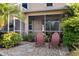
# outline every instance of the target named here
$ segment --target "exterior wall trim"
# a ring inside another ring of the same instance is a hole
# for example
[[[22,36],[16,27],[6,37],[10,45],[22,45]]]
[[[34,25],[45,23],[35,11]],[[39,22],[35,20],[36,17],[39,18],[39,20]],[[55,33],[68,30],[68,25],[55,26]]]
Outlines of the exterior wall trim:
[[[58,10],[52,11],[54,10],[50,11],[47,11],[35,12],[26,13],[26,15],[30,16],[34,16],[43,15],[48,15],[59,14],[64,14],[64,11],[62,10]]]

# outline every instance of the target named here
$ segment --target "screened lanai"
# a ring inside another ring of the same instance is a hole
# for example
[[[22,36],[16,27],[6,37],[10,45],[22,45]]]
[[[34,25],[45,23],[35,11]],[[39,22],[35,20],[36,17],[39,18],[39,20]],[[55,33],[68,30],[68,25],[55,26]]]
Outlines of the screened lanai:
[[[29,16],[29,31],[36,32],[42,32],[40,31],[47,32],[61,32],[62,31],[59,25],[61,21],[61,19],[63,15],[61,14],[56,14],[52,15],[47,15],[33,16]]]
[[[25,27],[24,21],[19,19],[15,17],[10,16],[7,21],[6,21],[4,26],[0,31],[1,32],[12,32],[10,31],[16,32],[21,34],[24,33],[25,30],[24,27],[25,29],[24,25]]]

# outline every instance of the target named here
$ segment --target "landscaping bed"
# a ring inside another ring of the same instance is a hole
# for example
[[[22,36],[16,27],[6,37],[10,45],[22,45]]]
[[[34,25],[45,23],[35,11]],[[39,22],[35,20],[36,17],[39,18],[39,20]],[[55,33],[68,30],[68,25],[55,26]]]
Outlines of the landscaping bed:
[[[62,48],[58,47],[53,47],[49,49],[48,47],[48,43],[45,43],[45,46],[37,47],[35,47],[35,43],[31,42],[24,42],[24,41],[20,43],[21,44],[15,47],[9,48],[10,49],[2,48],[0,50],[0,54],[4,56],[63,56],[67,55],[68,51],[69,52],[67,48],[65,47],[60,47]]]

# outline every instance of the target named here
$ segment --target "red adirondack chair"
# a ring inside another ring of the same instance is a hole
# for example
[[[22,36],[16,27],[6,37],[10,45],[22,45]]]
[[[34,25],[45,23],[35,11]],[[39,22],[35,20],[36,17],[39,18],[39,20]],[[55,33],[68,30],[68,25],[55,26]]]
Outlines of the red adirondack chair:
[[[36,45],[39,46],[43,45],[44,43],[44,34],[42,32],[38,32],[40,33],[37,33],[36,38]]]
[[[55,33],[53,33],[50,39],[49,45],[49,49],[51,46],[58,46],[59,42],[60,36],[56,31]]]

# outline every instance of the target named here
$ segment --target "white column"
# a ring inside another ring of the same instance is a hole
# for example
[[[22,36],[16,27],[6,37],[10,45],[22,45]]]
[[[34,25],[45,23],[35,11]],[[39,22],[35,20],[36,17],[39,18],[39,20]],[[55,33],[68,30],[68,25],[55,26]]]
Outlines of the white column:
[[[22,24],[20,19],[20,21],[20,33],[21,35],[21,30]]]
[[[44,15],[44,32],[46,32],[46,15]]]
[[[61,29],[59,24],[59,30],[57,31],[61,32]],[[60,25],[60,20],[59,23]]]
[[[28,15],[26,15],[25,24],[25,33],[28,34],[29,28],[28,30],[29,22]]]
[[[10,19],[8,14],[8,23],[7,28],[9,33],[9,23]]]
[[[16,18],[14,16],[13,23],[13,30],[15,33],[15,20]]]

